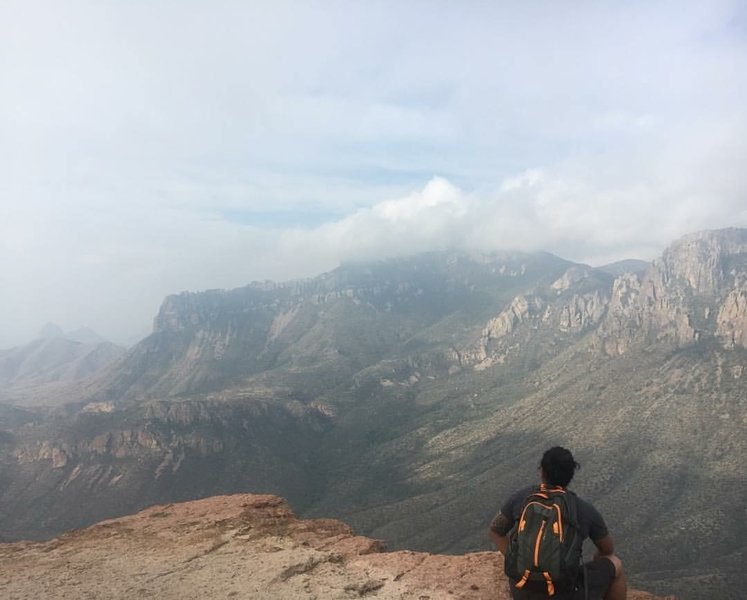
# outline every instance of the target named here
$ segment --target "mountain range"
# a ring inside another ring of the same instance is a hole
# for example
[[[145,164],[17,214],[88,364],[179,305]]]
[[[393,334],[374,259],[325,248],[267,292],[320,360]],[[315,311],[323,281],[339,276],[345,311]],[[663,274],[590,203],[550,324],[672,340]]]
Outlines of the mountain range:
[[[56,382],[52,392],[0,404],[0,537],[38,539],[155,504],[237,492],[276,493],[288,497],[304,516],[342,518],[364,534],[383,539],[393,548],[458,554],[488,549],[486,525],[509,492],[534,480],[541,451],[555,443],[570,447],[583,467],[571,487],[600,507],[637,587],[686,599],[738,598],[747,557],[747,473],[742,458],[747,450],[744,367],[747,356],[747,230],[729,229],[692,234],[675,242],[653,263],[630,262],[596,269],[545,253],[472,254],[443,252],[365,264],[347,264],[313,279],[283,283],[261,282],[234,290],[176,294],[165,299],[150,336],[86,378]]]

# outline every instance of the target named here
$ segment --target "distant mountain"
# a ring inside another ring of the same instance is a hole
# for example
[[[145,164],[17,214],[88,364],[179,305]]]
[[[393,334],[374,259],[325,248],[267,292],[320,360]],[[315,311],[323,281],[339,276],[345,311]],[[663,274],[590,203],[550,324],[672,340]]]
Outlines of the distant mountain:
[[[105,343],[109,341],[88,327],[80,327],[78,329],[65,333],[65,337],[70,340],[92,345]]]
[[[572,447],[583,466],[574,488],[601,508],[637,586],[691,600],[739,597],[747,551],[747,511],[744,381],[747,358],[747,230],[731,229],[693,234],[675,242],[643,272],[611,273],[544,254],[475,255],[439,253],[342,268],[309,280],[167,297],[156,319],[154,333],[104,369],[40,405],[68,404],[53,411],[0,413],[0,535],[8,539],[47,535],[152,504],[239,491],[281,493],[308,516],[336,516],[398,548],[457,553],[488,548],[484,529],[501,501],[516,487],[533,480],[541,451],[555,443]]]
[[[72,340],[64,334],[60,336],[52,326],[46,326],[43,331],[45,335],[27,345],[7,350],[0,350],[0,402],[9,402],[17,404],[58,404],[54,396],[69,394],[70,386],[99,371],[124,354],[125,350],[108,342],[98,342],[88,343]]]
[[[59,326],[53,323],[48,323],[39,331],[38,339],[63,338],[68,340],[85,344],[100,344],[108,341],[90,328],[86,327],[81,327],[75,330],[66,332]]]
[[[53,323],[48,323],[43,326],[39,332],[38,339],[56,338],[61,338],[65,337],[64,331],[57,325]]]
[[[651,265],[651,263],[645,261],[633,259],[627,259],[605,265],[597,268],[600,270],[615,276],[619,276],[628,273],[643,274]]]

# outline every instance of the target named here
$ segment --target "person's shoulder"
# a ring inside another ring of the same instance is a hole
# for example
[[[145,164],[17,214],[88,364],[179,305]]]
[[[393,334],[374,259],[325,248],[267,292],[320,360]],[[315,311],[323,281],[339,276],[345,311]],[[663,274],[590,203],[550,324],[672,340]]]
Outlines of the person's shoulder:
[[[590,501],[586,500],[571,490],[566,491],[575,498],[576,502],[580,509],[585,510],[596,512],[600,512],[596,508]]]
[[[523,499],[527,498],[531,494],[538,491],[539,487],[536,485],[527,485],[521,488],[520,488],[513,493],[511,497],[518,499]]]
[[[604,518],[600,511],[590,502],[576,496],[577,500],[577,515],[579,526],[583,536],[596,540],[600,539],[608,535],[609,531]]]
[[[574,496],[576,500],[577,510],[578,517],[580,521],[585,521],[591,524],[596,524],[602,529],[606,529],[606,525],[604,523],[604,519],[600,511],[590,502],[580,497],[574,493]]]
[[[507,516],[517,518],[521,508],[524,504],[526,498],[533,492],[537,490],[537,486],[529,485],[518,489],[509,496],[501,508],[501,512]]]

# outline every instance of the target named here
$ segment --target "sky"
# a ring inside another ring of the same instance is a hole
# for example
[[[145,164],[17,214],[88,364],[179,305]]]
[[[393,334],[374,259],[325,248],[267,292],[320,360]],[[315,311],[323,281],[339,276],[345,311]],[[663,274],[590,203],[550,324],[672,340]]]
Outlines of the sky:
[[[50,321],[69,331],[86,325],[116,343],[131,344],[147,335],[164,296],[182,291],[240,287],[254,280],[309,277],[334,268],[342,261],[374,260],[438,249],[549,251],[571,260],[597,265],[624,258],[652,259],[679,236],[697,230],[747,225],[747,9],[743,1],[452,1],[115,0],[0,0],[0,349],[27,343]]]

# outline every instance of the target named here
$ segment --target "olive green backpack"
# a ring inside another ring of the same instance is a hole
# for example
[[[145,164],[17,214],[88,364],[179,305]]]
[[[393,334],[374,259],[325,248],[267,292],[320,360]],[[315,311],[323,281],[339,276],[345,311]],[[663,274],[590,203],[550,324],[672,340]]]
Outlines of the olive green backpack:
[[[539,592],[551,596],[571,590],[576,583],[582,562],[582,539],[578,532],[577,501],[575,494],[559,487],[553,487],[543,484],[525,499],[519,520],[509,534],[509,544],[505,559],[505,572],[515,583],[516,588]]]

